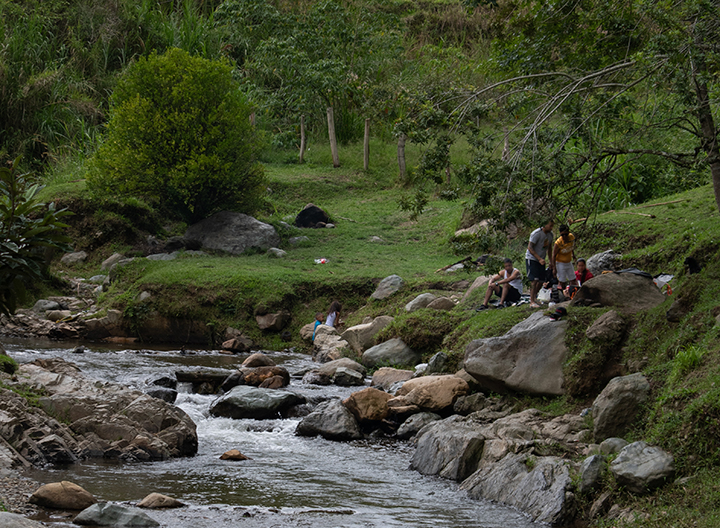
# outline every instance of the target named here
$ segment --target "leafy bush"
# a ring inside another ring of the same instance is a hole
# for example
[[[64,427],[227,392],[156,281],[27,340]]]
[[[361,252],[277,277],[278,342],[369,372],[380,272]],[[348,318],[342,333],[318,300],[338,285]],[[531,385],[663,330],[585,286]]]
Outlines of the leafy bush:
[[[188,222],[200,220],[222,209],[252,212],[258,207],[264,179],[263,171],[256,158],[260,148],[257,136],[249,121],[250,107],[233,79],[230,66],[226,63],[194,57],[179,49],[172,49],[163,54],[139,59],[120,80],[112,98],[113,108],[107,136],[90,165],[89,187],[99,193],[123,195],[140,195],[157,200]]]

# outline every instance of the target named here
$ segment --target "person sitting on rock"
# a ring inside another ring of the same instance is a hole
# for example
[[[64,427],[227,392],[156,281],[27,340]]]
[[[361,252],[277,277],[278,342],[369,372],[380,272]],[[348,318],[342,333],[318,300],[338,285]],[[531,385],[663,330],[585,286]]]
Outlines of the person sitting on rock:
[[[318,327],[319,326],[323,324],[322,322],[324,317],[323,313],[319,312],[317,312],[315,318],[312,340],[314,342],[315,335]]]
[[[502,308],[516,302],[520,301],[522,292],[522,277],[521,273],[518,269],[513,267],[513,261],[507,257],[504,261],[504,268],[497,274],[491,278],[485,296],[484,302],[481,306],[477,308],[477,311],[488,309],[488,304],[491,297],[494,294],[500,297],[500,303],[497,308]]]
[[[582,286],[586,281],[591,279],[595,276],[587,269],[586,260],[583,258],[579,258],[577,261],[577,270],[575,273],[576,278],[578,287]]]
[[[331,304],[328,311],[328,315],[325,323],[327,326],[334,327],[340,324],[340,320],[339,320],[341,308],[341,304],[335,299]]]

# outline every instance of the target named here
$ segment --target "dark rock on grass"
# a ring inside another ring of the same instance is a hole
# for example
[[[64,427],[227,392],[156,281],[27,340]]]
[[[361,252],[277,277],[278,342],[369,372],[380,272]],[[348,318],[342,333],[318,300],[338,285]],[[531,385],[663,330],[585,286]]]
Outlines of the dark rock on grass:
[[[604,275],[596,276],[584,283],[578,291],[571,302],[571,306],[588,306],[598,303],[602,306],[614,307],[625,313],[636,313],[642,310],[653,308],[663,303],[666,298],[653,282],[652,278],[630,273],[610,273]]]
[[[251,248],[257,248],[263,250],[280,245],[281,241],[274,227],[245,214],[227,211],[223,211],[215,214],[189,227],[186,231],[184,237],[188,243],[199,242],[203,248],[226,252],[237,255],[242,253]]]
[[[327,213],[319,207],[311,203],[306,205],[300,213],[296,217],[294,223],[295,226],[301,228],[308,228],[325,227],[331,220]]]
[[[602,475],[606,465],[605,458],[600,455],[592,455],[584,460],[580,468],[580,481],[578,485],[578,491],[581,493],[587,493],[599,487]]]

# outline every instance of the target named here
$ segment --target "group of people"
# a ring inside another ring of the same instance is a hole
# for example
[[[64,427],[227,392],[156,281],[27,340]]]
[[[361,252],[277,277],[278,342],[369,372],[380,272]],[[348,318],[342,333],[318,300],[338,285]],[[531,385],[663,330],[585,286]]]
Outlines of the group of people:
[[[555,241],[552,232],[554,221],[548,221],[543,226],[536,229],[531,233],[525,255],[527,277],[531,281],[530,294],[530,307],[539,308],[538,295],[543,285],[548,283],[548,271],[559,284],[560,290],[574,290],[594,276],[587,268],[585,259],[575,257],[576,238],[570,231],[568,225],[560,225],[559,236]],[[521,272],[514,267],[511,259],[505,258],[503,269],[490,279],[483,303],[477,310],[488,309],[491,297],[495,295],[501,299],[498,307],[508,306],[521,300],[523,285]]]
[[[317,312],[316,314],[312,338],[313,342],[314,342],[317,327],[323,324],[323,319],[325,319],[325,325],[332,327],[340,324],[340,314],[342,307],[340,303],[336,300],[334,300],[329,307],[328,314],[326,318],[322,312]]]

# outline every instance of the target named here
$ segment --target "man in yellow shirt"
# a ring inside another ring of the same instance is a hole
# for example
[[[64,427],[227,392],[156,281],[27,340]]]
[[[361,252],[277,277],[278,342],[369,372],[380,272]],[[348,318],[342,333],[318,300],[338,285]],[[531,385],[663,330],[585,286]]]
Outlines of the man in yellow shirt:
[[[575,259],[574,249],[575,247],[575,239],[574,235],[570,233],[568,225],[561,225],[559,229],[559,236],[554,245],[553,258],[555,265],[555,275],[559,282],[560,288],[564,290],[568,284],[577,285],[573,263]]]

